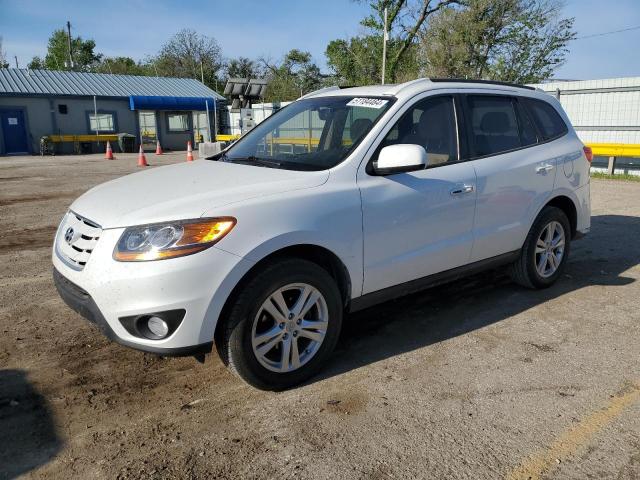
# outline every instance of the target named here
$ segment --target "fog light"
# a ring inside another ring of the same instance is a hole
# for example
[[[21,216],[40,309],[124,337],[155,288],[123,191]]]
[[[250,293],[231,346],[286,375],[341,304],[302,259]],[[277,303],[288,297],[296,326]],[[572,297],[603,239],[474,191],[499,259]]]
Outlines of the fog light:
[[[151,316],[147,321],[147,327],[151,333],[155,336],[160,339],[166,337],[169,331],[169,327],[165,320],[161,318],[156,316]]]

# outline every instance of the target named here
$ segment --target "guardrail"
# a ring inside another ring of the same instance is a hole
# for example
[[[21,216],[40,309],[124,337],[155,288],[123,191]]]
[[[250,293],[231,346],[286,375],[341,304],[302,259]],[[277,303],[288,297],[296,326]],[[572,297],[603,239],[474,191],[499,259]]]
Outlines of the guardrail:
[[[615,175],[616,164],[618,157],[640,157],[640,144],[630,144],[608,143],[589,143],[588,145],[592,150],[594,156],[599,156],[608,157],[608,162],[607,173],[611,175]]]

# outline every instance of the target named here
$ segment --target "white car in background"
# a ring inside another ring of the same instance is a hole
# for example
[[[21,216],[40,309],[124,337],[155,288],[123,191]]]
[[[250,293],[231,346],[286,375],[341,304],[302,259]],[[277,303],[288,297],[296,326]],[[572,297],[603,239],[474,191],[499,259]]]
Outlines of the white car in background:
[[[516,282],[531,288],[546,288],[557,280],[567,261],[571,241],[590,230],[589,172],[591,152],[580,142],[558,102],[551,96],[528,87],[496,83],[423,79],[401,84],[340,89],[335,87],[311,93],[271,116],[222,153],[211,159],[162,167],[116,179],[93,188],[74,202],[60,224],[53,249],[54,279],[63,299],[118,343],[162,355],[189,355],[210,351],[214,341],[224,362],[245,380],[258,388],[279,390],[301,383],[317,372],[328,359],[338,339],[344,314],[463,275],[506,264]]]

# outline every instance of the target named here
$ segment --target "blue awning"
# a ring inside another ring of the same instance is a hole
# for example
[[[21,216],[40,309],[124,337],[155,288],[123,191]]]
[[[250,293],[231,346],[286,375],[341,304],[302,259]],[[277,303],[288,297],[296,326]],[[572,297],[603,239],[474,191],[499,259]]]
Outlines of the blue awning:
[[[162,96],[135,96],[133,95],[129,97],[131,110],[189,110],[202,111],[206,110],[208,105],[209,110],[215,110],[215,99],[211,97],[184,97]]]

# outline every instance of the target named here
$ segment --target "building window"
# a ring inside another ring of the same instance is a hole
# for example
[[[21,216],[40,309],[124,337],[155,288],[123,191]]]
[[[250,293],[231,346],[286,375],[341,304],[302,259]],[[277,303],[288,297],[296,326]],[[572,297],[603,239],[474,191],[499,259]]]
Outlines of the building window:
[[[189,130],[188,121],[188,113],[167,113],[168,125],[168,130],[171,132],[183,132]]]
[[[91,132],[115,132],[115,115],[112,113],[99,113],[96,115],[93,113],[89,113],[89,123]]]
[[[58,104],[58,112],[61,114],[67,114],[68,112],[68,108],[66,104]]]

